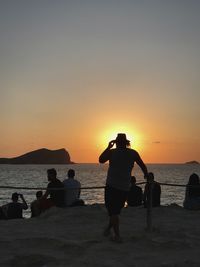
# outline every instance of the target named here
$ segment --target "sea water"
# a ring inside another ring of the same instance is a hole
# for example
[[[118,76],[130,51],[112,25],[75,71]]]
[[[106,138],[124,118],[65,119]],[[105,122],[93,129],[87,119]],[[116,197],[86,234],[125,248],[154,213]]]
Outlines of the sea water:
[[[13,192],[23,193],[24,197],[29,205],[35,198],[35,194],[37,190],[21,189],[2,189],[1,186],[7,186],[28,187],[26,188],[35,187],[33,188],[39,187],[46,188],[48,182],[46,172],[48,168],[55,168],[57,171],[57,177],[62,181],[67,177],[67,173],[70,168],[74,168],[76,175],[74,177],[80,181],[82,187],[103,187],[105,184],[108,164],[75,164],[71,165],[0,165],[0,205],[2,205],[9,202]],[[155,180],[161,183],[179,184],[187,184],[190,175],[195,172],[200,176],[200,165],[196,164],[147,164],[148,172],[154,172]],[[185,193],[185,187],[166,186],[162,184],[161,189],[162,190],[161,197],[161,205],[168,205],[175,203],[179,205],[183,204]],[[101,189],[82,189],[81,194],[81,198],[84,200],[86,204],[104,203],[104,190],[100,188]],[[144,182],[143,174],[139,167],[136,165],[133,170],[132,174],[136,176],[137,182]],[[30,209],[24,213],[27,218],[30,214]],[[144,189],[144,185],[140,186]]]

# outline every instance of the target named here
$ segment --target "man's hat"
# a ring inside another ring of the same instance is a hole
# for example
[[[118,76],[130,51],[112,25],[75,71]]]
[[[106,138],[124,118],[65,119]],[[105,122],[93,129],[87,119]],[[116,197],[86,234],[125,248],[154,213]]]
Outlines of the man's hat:
[[[115,141],[119,143],[131,143],[129,142],[131,141],[127,140],[126,135],[125,133],[118,133],[118,134]]]

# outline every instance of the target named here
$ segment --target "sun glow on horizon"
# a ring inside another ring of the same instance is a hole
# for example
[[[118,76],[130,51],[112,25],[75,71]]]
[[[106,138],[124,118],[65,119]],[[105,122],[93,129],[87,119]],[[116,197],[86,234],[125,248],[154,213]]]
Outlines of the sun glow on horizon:
[[[116,138],[118,133],[125,133],[127,138],[130,142],[132,148],[138,150],[142,150],[143,148],[143,146],[142,141],[143,137],[138,130],[133,128],[128,125],[109,125],[108,128],[99,135],[99,143],[101,147],[102,148],[106,148],[109,142],[109,141],[117,139]]]

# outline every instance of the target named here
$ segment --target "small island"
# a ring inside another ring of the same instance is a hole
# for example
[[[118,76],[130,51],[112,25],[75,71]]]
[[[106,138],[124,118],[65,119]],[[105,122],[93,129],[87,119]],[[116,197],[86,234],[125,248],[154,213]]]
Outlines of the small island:
[[[199,162],[197,161],[190,161],[188,162],[184,163],[186,164],[199,164]]]
[[[44,148],[42,148],[37,150],[29,152],[25,154],[21,155],[17,157],[11,158],[0,158],[0,164],[71,164],[75,163],[71,161],[69,153],[64,148],[56,150],[51,150]]]

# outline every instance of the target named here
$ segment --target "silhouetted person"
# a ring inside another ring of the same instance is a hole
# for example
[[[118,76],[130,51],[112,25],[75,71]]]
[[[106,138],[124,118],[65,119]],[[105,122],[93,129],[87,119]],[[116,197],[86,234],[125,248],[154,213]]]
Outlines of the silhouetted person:
[[[64,207],[64,186],[62,182],[57,178],[57,173],[55,169],[53,168],[47,170],[47,175],[49,183],[47,187],[47,189],[43,197],[42,196],[42,200],[46,199],[46,202],[43,201],[42,204],[43,207],[41,208],[44,210],[49,208],[53,206],[62,207]],[[50,196],[49,197],[49,198],[46,197]]]
[[[161,189],[160,184],[158,182],[154,181],[154,175],[151,171],[148,175],[149,182],[153,183],[151,184],[152,188],[152,207],[155,207],[160,206]],[[147,207],[147,205],[150,195],[149,188],[148,184],[145,185],[144,194],[144,207]]]
[[[114,232],[113,241],[119,242],[121,241],[119,227],[119,215],[126,201],[130,185],[131,176],[131,172],[134,166],[135,161],[139,165],[145,176],[148,174],[147,169],[140,156],[137,151],[130,148],[130,141],[126,139],[126,135],[122,133],[118,134],[116,139],[109,142],[108,146],[102,154],[100,155],[99,160],[100,163],[104,163],[109,160],[109,166],[107,174],[106,184],[105,191],[105,204],[109,214],[110,218],[109,223],[107,227],[104,232],[105,236],[110,234],[110,230],[113,228]],[[110,149],[115,145],[113,144],[117,144],[115,149]]]
[[[183,204],[184,208],[189,209],[193,209],[195,210],[200,209],[200,182],[199,177],[196,173],[192,173],[194,174],[190,175],[189,180],[187,184],[188,186],[186,187],[184,203]]]
[[[15,193],[12,194],[12,202],[11,202],[7,204],[2,207],[5,215],[6,217],[6,219],[16,219],[23,218],[23,210],[27,210],[28,208],[28,206],[22,194],[19,194],[15,192]],[[20,196],[22,203],[18,202]]]
[[[42,211],[41,204],[41,199],[43,195],[43,192],[41,191],[37,191],[36,194],[36,200],[34,200],[31,204],[31,217],[36,217],[40,215]]]
[[[130,189],[128,193],[127,202],[128,206],[138,206],[142,205],[143,197],[143,195],[142,188],[136,185],[136,180],[135,176],[132,176],[131,179],[131,185]]]
[[[6,219],[6,217],[2,207],[0,207],[0,220],[5,219]]]
[[[84,205],[84,201],[80,199],[81,187],[81,185],[79,181],[75,179],[74,180],[75,175],[75,171],[72,169],[71,168],[68,172],[68,178],[63,181],[64,186],[65,190],[65,205],[68,206],[80,206]]]

